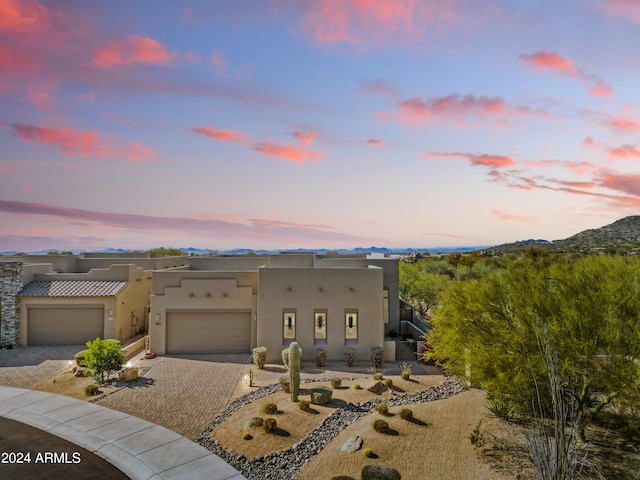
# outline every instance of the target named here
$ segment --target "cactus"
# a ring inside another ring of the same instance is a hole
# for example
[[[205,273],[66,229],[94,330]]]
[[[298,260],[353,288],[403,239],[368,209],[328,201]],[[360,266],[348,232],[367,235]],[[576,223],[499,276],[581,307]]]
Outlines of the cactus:
[[[289,347],[289,366],[290,388],[291,398],[292,402],[298,402],[298,398],[300,381],[300,349],[297,342],[292,342]]]

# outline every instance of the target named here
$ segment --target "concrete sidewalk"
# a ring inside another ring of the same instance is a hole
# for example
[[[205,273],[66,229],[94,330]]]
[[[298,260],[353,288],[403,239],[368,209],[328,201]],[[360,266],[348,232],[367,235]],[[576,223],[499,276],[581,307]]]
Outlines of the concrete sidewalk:
[[[242,475],[217,456],[193,442],[165,428],[127,414],[82,401],[59,395],[10,387],[0,387],[0,416],[29,425],[62,438],[103,458],[133,479],[156,480],[167,479],[247,480]],[[12,434],[6,431],[5,438]]]

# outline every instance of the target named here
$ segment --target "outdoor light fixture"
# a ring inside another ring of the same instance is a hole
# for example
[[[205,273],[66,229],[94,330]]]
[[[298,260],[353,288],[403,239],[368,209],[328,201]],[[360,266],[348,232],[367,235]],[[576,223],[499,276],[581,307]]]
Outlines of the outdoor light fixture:
[[[156,313],[155,316],[155,325],[160,325],[160,321],[161,315],[158,313]]]
[[[288,316],[290,317],[287,317],[287,326],[289,329],[292,328],[292,317]]]

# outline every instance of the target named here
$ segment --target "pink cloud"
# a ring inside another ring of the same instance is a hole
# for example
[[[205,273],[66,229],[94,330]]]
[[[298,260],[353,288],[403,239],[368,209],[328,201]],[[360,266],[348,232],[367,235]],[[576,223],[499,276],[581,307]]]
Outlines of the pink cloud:
[[[96,52],[93,59],[93,63],[97,66],[103,68],[107,68],[117,65],[124,65],[136,63],[140,63],[161,64],[169,62],[176,54],[168,52],[164,46],[154,39],[137,35],[131,35],[131,36],[114,40]]]
[[[532,68],[538,70],[549,70],[571,77],[578,78],[590,86],[589,92],[591,96],[604,97],[611,97],[613,94],[613,89],[601,78],[597,75],[589,73],[577,68],[570,59],[561,57],[555,52],[538,51],[532,54],[522,54],[518,57]]]
[[[47,111],[52,111],[55,105],[55,101],[47,92],[34,92],[27,95],[27,100],[35,107],[40,110]]]
[[[135,162],[152,160],[156,157],[153,148],[135,143],[129,143],[122,147],[112,146],[108,139],[93,132],[78,131],[65,127],[53,128],[45,126],[36,126],[18,123],[13,123],[13,130],[14,134],[25,141],[42,144],[49,144],[58,147],[64,154],[85,157],[94,156],[103,158],[118,157],[123,157]]]
[[[609,154],[613,157],[627,159],[640,158],[640,151],[635,147],[631,145],[624,145],[617,148],[613,148],[609,150]]]
[[[492,214],[496,217],[501,220],[523,220],[530,221],[528,220],[533,220],[537,217],[529,216],[522,216],[510,214],[503,211],[502,210],[494,209],[493,211],[492,209]]]
[[[615,131],[622,132],[629,132],[640,131],[640,120],[635,115],[634,110],[631,106],[626,106],[621,114],[607,119],[604,122],[605,126]]]
[[[571,75],[577,75],[578,71],[570,60],[559,56],[554,52],[541,51],[531,54],[522,54],[518,57],[533,68],[540,70],[552,70]]]
[[[577,175],[584,175],[593,172],[598,166],[588,161],[575,161],[553,160],[535,160],[533,161],[525,161],[524,164],[528,166],[547,168],[560,168],[567,169]]]
[[[591,148],[596,148],[598,147],[598,143],[592,138],[591,137],[587,137],[583,140],[582,144],[586,147]]]
[[[253,150],[258,152],[266,156],[272,156],[281,158],[297,164],[302,164],[309,160],[320,160],[321,158],[317,152],[300,149],[286,143],[284,144],[279,144],[270,140],[253,145]]]
[[[638,197],[640,197],[640,175],[634,174],[623,175],[615,174],[605,174],[598,179],[601,185],[607,188],[619,191]]]
[[[430,153],[423,156],[424,160],[430,160],[438,158],[461,158],[467,160],[473,165],[478,165],[493,168],[502,168],[514,165],[517,163],[511,158],[506,156],[486,154],[476,155],[465,153],[449,152],[447,153]]]
[[[49,23],[49,13],[46,7],[35,0],[25,0],[21,1],[13,0],[3,0],[0,4],[0,32],[23,33],[28,32],[30,33],[47,28]]]
[[[297,139],[301,142],[303,146],[307,146],[312,140],[316,138],[318,134],[316,132],[312,132],[308,134],[304,132],[296,131],[292,133],[293,137]]]
[[[246,136],[237,130],[220,130],[209,127],[195,127],[190,130],[196,133],[212,138],[219,141],[228,141],[246,144],[250,143]]]
[[[621,17],[635,23],[640,23],[640,5],[637,0],[599,0],[598,2],[601,9],[605,11],[610,17]]]
[[[443,28],[461,23],[459,12],[463,10],[469,2],[458,0],[442,0],[438,2],[423,2],[412,0],[378,0],[374,2],[367,0],[318,0],[303,3],[304,12],[303,29],[318,45],[329,46],[340,44],[357,45],[361,50],[378,47],[385,47],[390,45],[414,43],[424,38],[427,32],[434,31],[440,32]]]
[[[370,79],[366,80],[362,80],[360,83],[363,88],[372,94],[381,94],[390,96],[394,98],[400,98],[401,96],[399,91],[393,84],[386,80],[382,79]]]
[[[217,51],[211,56],[209,62],[215,69],[223,72],[226,68],[227,64],[226,58],[222,52]]]
[[[375,146],[383,146],[385,145],[385,141],[384,140],[376,139],[371,139],[364,142],[368,145]]]

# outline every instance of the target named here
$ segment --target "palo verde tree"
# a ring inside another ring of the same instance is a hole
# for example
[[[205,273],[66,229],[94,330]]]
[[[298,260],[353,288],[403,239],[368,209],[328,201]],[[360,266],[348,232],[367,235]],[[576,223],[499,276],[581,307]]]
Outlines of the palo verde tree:
[[[529,258],[514,263],[503,270],[490,271],[482,278],[452,283],[444,294],[432,320],[434,328],[429,338],[434,349],[431,356],[443,360],[450,373],[461,375],[470,374],[471,380],[486,389],[490,398],[505,402],[524,415],[531,413],[534,398],[543,411],[552,412],[553,387],[548,380],[545,363],[537,339],[537,333],[544,329],[548,334],[550,348],[557,357],[557,369],[566,398],[579,420],[578,437],[584,441],[585,428],[604,407],[614,401],[624,402],[638,386],[640,349],[640,261],[632,257],[614,257],[602,255],[576,259],[564,258],[552,263]]]
[[[108,379],[113,372],[120,370],[127,361],[121,349],[120,341],[96,338],[95,340],[87,342],[88,352],[84,360],[85,363],[92,373],[97,382],[103,382]]]

